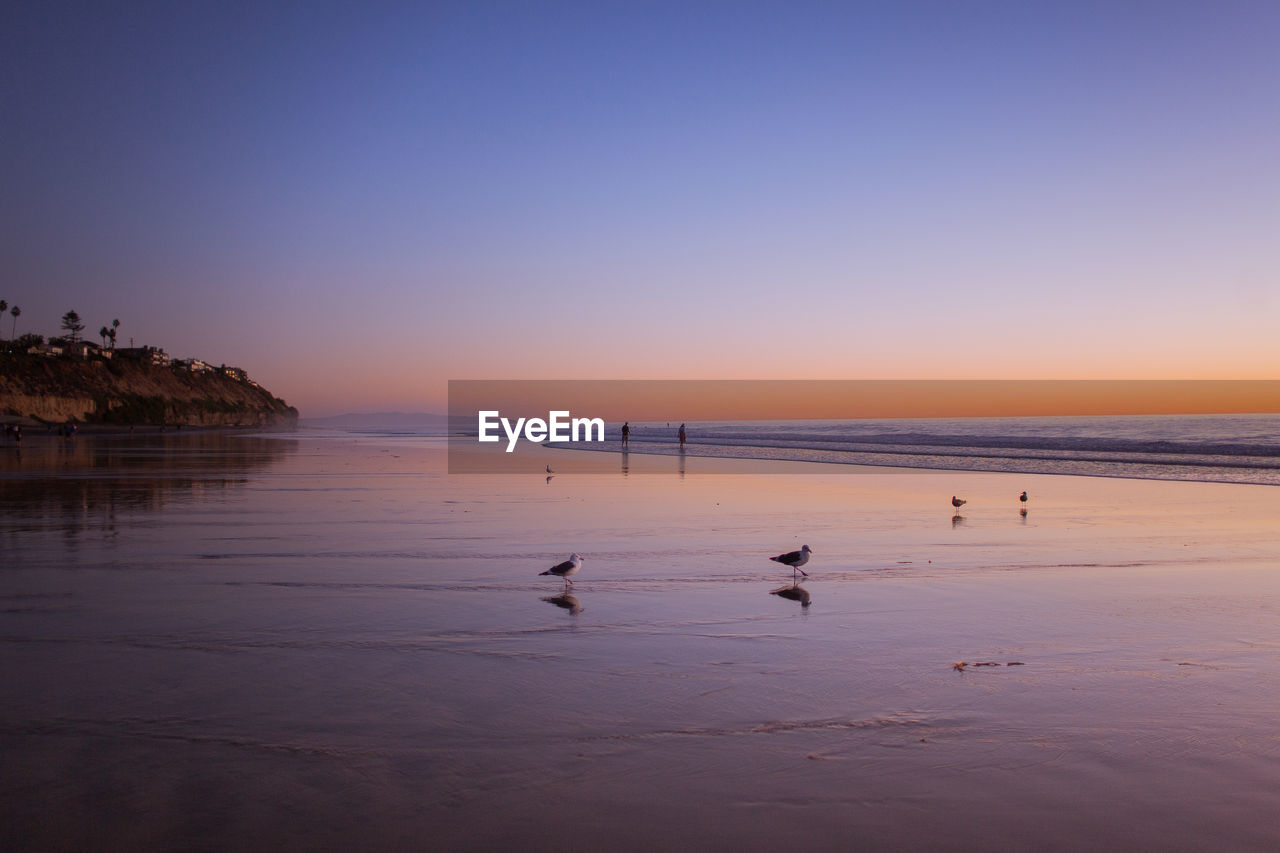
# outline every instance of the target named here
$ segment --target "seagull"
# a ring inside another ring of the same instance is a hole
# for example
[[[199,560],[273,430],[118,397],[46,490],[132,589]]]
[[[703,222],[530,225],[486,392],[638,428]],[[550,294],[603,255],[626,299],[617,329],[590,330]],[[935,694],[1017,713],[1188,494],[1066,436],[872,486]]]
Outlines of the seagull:
[[[550,467],[548,463],[545,468],[547,474],[553,474],[555,473]]]
[[[783,554],[768,558],[771,560],[789,566],[793,568],[793,580],[796,572],[807,577],[807,573],[803,572],[800,567],[807,563],[812,552],[810,547],[807,544],[802,546],[801,550]]]
[[[1020,502],[1025,505],[1028,501],[1028,496],[1026,491],[1024,490],[1021,494],[1019,498]]]
[[[953,495],[951,502],[954,508],[958,511],[963,505],[967,503],[967,500],[961,499]]]
[[[539,573],[541,575],[554,575],[563,578],[567,586],[571,586],[572,582],[569,577],[576,573],[581,567],[584,558],[576,553],[573,553],[569,560],[560,563],[543,572]]]

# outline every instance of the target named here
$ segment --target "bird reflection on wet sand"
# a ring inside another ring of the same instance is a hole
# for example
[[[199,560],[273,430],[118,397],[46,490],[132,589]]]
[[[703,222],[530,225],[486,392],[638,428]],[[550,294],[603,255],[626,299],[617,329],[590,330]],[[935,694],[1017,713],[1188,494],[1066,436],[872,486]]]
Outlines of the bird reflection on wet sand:
[[[540,598],[542,601],[550,603],[561,608],[568,609],[572,615],[576,615],[583,612],[583,608],[578,598],[568,593],[564,593],[560,595]]]
[[[955,528],[965,525],[966,521],[965,517],[957,513],[951,518],[952,527]]]
[[[797,582],[791,585],[787,585],[771,591],[771,594],[787,599],[800,602],[803,607],[809,607],[811,603],[811,595],[809,591],[802,587]]]

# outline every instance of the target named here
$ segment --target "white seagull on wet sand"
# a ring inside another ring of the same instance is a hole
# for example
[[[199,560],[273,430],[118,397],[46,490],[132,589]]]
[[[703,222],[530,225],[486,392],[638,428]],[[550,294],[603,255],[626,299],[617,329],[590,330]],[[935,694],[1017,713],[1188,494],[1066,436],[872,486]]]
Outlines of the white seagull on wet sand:
[[[793,568],[793,578],[796,571],[808,578],[808,574],[800,570],[800,567],[807,563],[812,552],[811,548],[807,544],[802,546],[801,550],[783,554],[768,558],[771,560]]]
[[[967,503],[967,500],[961,499],[953,495],[951,502],[954,508],[958,511],[963,505]]]
[[[538,574],[543,575],[554,575],[563,578],[567,586],[573,585],[570,576],[578,572],[581,567],[584,558],[576,553],[572,553],[569,560],[558,564],[545,571]]]

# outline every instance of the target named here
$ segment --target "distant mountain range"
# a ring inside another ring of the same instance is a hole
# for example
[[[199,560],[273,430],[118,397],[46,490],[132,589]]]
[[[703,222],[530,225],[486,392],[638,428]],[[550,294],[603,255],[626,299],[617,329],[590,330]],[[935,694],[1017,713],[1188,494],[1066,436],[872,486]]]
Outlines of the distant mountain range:
[[[340,415],[321,417],[306,417],[299,420],[299,426],[357,428],[407,428],[425,426],[446,426],[449,420],[448,415],[430,413],[380,412],[378,413],[349,413]]]

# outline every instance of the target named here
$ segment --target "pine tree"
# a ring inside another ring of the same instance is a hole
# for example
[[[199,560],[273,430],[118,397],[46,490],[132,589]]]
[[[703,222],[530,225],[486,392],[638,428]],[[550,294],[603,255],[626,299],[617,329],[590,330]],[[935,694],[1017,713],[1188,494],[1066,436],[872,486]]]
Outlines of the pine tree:
[[[64,314],[61,320],[61,328],[68,332],[68,336],[70,343],[74,344],[78,342],[80,333],[85,327],[76,311],[72,310]]]

